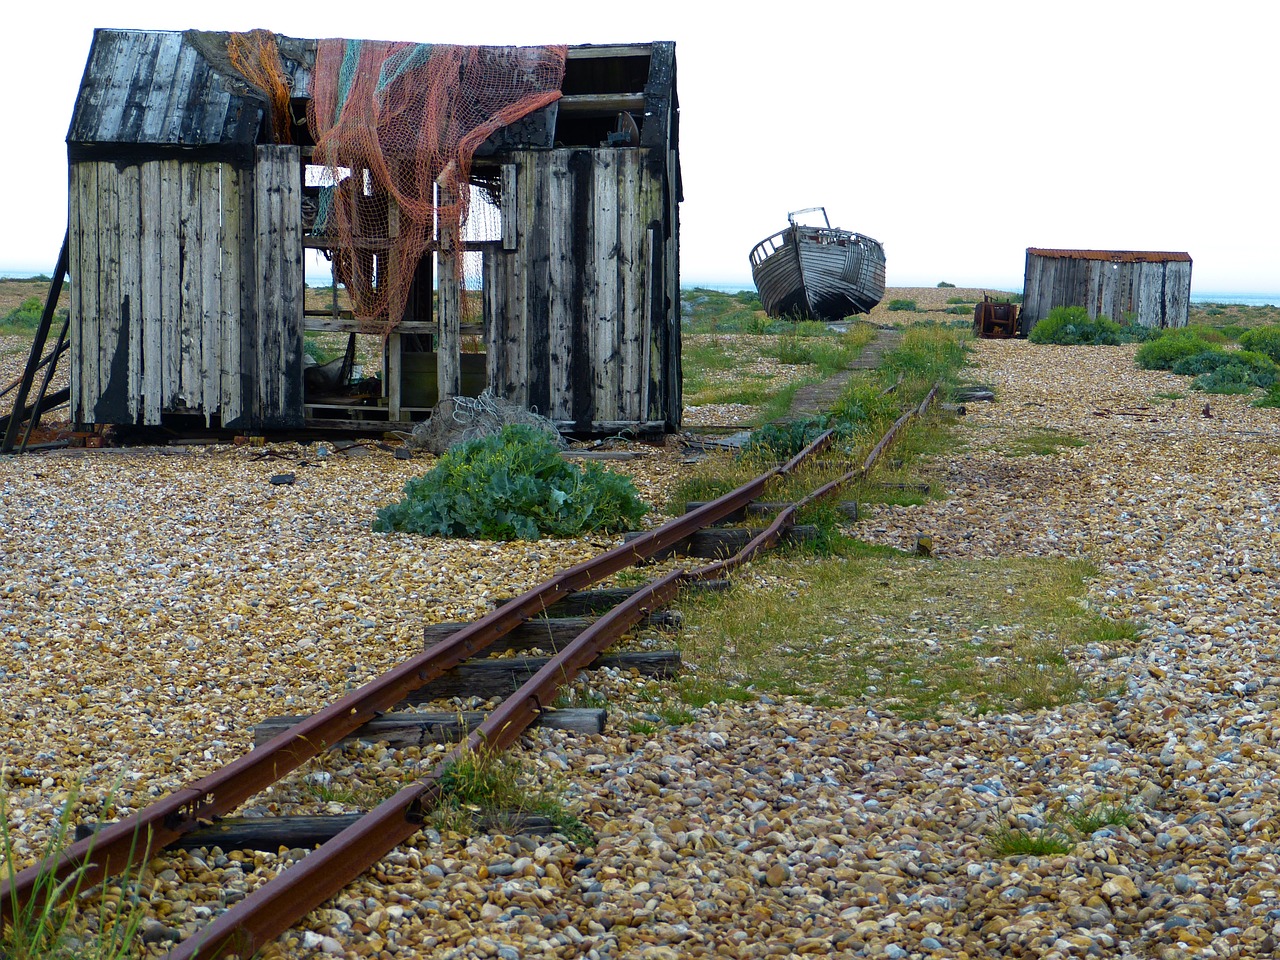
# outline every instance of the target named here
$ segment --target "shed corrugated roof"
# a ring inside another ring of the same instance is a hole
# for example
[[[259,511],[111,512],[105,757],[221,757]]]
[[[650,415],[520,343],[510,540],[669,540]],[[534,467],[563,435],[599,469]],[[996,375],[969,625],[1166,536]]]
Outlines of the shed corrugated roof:
[[[1043,257],[1054,258],[1097,260],[1112,262],[1191,262],[1191,256],[1185,252],[1149,251],[1119,251],[1039,248],[1027,248],[1027,254]]]

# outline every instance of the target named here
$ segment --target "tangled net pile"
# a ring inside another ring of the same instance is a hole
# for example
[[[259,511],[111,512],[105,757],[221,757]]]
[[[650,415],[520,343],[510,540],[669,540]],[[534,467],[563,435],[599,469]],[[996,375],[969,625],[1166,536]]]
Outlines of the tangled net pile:
[[[250,31],[230,34],[227,43],[227,52],[230,63],[255,87],[263,93],[269,105],[271,124],[275,143],[292,144],[292,136],[289,107],[291,94],[290,82],[282,66],[276,34],[264,29],[256,29]]]
[[[341,252],[334,268],[351,295],[356,315],[372,330],[386,334],[402,317],[418,262],[438,235],[446,248],[463,236],[470,198],[470,168],[475,151],[491,133],[560,98],[566,47],[483,47],[329,39],[319,41],[313,78],[309,121],[316,140],[315,161],[326,166],[334,188],[330,208],[318,215],[338,235]],[[376,253],[367,240],[389,238],[390,250]],[[390,222],[391,199],[398,210],[398,223]],[[461,280],[463,256],[452,258]]]
[[[430,419],[416,425],[408,442],[413,449],[422,449],[440,455],[456,444],[469,440],[498,433],[506,426],[512,424],[527,424],[548,433],[562,449],[567,447],[554,422],[513,402],[501,399],[486,388],[477,398],[461,396],[445,399],[436,406]]]

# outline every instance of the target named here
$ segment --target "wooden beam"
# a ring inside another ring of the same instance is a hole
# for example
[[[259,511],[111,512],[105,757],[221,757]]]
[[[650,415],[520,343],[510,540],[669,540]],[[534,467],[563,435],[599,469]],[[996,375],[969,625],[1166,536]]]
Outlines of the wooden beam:
[[[721,522],[726,523],[737,523],[749,516],[773,515],[792,504],[781,502],[775,503],[758,501],[750,504],[744,508],[726,516]],[[833,506],[849,520],[858,520],[858,503],[854,501],[840,501]],[[691,501],[686,503],[686,513],[705,506],[706,502]]]
[[[747,545],[761,530],[742,528],[708,528],[648,558],[649,563],[675,556],[688,556],[705,559],[719,559],[735,555]],[[817,526],[795,525],[782,532],[779,543],[798,544],[816,539],[819,532]],[[640,531],[624,534],[624,541],[630,541],[644,534]]]
[[[562,96],[558,102],[560,114],[576,116],[610,116],[622,112],[643,111],[645,107],[645,95],[641,93],[618,93],[614,94],[586,94]]]
[[[435,700],[476,697],[487,699],[511,694],[547,663],[550,658],[533,657],[529,658],[499,658],[466,662],[449,671],[413,693],[402,702],[401,706],[413,706]],[[599,656],[586,669],[609,668],[638,671],[641,675],[661,679],[678,675],[682,658],[677,651],[654,651]]]
[[[628,57],[646,57],[651,55],[652,44],[635,44],[633,45],[594,45],[572,46],[567,49],[567,60],[577,60]]]
[[[422,746],[427,744],[457,742],[481,724],[487,714],[472,712],[417,712],[389,713],[369,722],[343,739],[342,743],[358,740],[385,742],[392,747]],[[555,709],[543,711],[532,725],[581,733],[596,734],[604,732],[607,716],[606,710],[597,708],[584,709]],[[253,727],[254,747],[258,748],[305,718],[297,716],[268,717]]]
[[[485,652],[489,654],[516,650],[535,649],[557,651],[573,641],[593,620],[583,617],[568,617],[546,618],[539,617],[528,620],[487,648]],[[682,619],[678,611],[653,611],[638,625],[652,629],[677,630],[682,626]],[[460,622],[447,622],[428,625],[424,629],[424,644],[429,648],[453,635],[468,624]]]
[[[363,817],[362,813],[322,816],[258,817],[225,818],[182,835],[169,848],[196,849],[218,846],[225,850],[254,850],[278,852],[281,847],[311,849],[328,841]],[[507,835],[520,834],[545,837],[561,829],[547,817],[522,814],[514,811],[509,814],[490,815],[477,819],[476,830],[481,833],[500,831]],[[78,841],[111,824],[77,824],[75,834]]]

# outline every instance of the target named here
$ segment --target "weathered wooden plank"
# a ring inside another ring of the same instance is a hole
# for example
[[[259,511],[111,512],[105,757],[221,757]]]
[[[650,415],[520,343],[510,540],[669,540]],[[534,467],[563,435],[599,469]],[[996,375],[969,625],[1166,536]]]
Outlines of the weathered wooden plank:
[[[644,400],[647,393],[647,376],[644,364],[645,319],[643,291],[644,263],[644,220],[640,206],[641,168],[639,150],[618,150],[618,196],[617,311],[614,319],[618,329],[620,398],[618,419],[639,420],[647,416]]]
[[[558,617],[578,616],[604,613],[635,594],[642,587],[626,587],[624,588],[602,588],[594,590],[576,591],[548,608],[548,613]],[[712,580],[710,581],[696,581],[685,585],[681,590],[693,593],[711,591],[723,591],[732,587],[728,580]]]
[[[85,236],[84,209],[86,192],[83,181],[87,164],[72,164],[69,168],[68,193],[68,263],[70,278],[70,320],[68,330],[68,348],[70,403],[72,423],[83,423],[85,406],[83,400],[84,374],[82,363],[82,348],[84,340],[83,320],[86,308],[84,255],[86,244],[92,241]]]
[[[686,556],[707,559],[720,559],[735,555],[763,531],[759,529],[713,527],[699,531],[690,537],[648,558],[648,562],[655,562],[675,556]],[[808,542],[817,538],[819,534],[818,527],[810,525],[795,525],[785,529],[779,539],[780,543],[792,545]],[[624,543],[643,535],[642,530],[624,534]]]
[[[181,376],[182,358],[182,304],[183,246],[181,224],[183,201],[181,162],[177,160],[164,160],[160,165],[162,217],[160,239],[160,306],[161,340],[159,347],[161,359],[161,410],[168,411],[177,407],[182,388]]]
[[[487,716],[482,711],[462,712],[416,712],[388,713],[367,723],[343,739],[342,743],[360,740],[385,743],[398,748],[456,742],[479,726]],[[607,710],[595,708],[578,709],[549,709],[538,714],[532,726],[592,734],[604,733],[607,717]],[[305,718],[298,716],[268,717],[253,727],[255,748],[259,747]]]
[[[440,228],[440,246],[437,256],[439,271],[437,278],[439,294],[439,333],[437,341],[437,369],[439,397],[441,401],[461,395],[461,362],[462,264],[457,224],[442,221]],[[459,201],[453,189],[441,185],[440,190],[441,205],[450,207]]]
[[[549,306],[549,340],[548,361],[550,400],[547,415],[555,419],[573,419],[572,379],[574,327],[573,288],[576,277],[572,255],[573,233],[573,183],[569,165],[571,151],[560,149],[549,153],[548,205],[549,221],[549,282],[546,294]]]
[[[179,395],[174,405],[186,411],[197,412],[203,399],[203,386],[201,382],[203,341],[202,329],[203,278],[201,272],[203,236],[200,163],[183,163],[180,169],[181,201],[179,224],[182,264],[181,271],[179,342]]]
[[[142,424],[157,425],[161,423],[163,346],[162,323],[162,278],[165,271],[161,242],[163,217],[168,213],[162,206],[161,174],[162,163],[150,160],[141,166],[139,207],[140,227],[140,297],[139,326],[142,332],[139,360],[141,372],[140,395]]]
[[[303,325],[305,306],[304,250],[302,243],[300,156],[298,147],[282,146],[273,148],[282,185],[281,202],[282,232],[281,263],[281,282],[282,294],[281,311],[283,324],[281,348],[282,410],[282,425],[298,426],[303,423],[302,406],[304,397],[303,382]]]
[[[240,361],[241,286],[242,224],[241,172],[230,164],[220,164],[221,229],[219,244],[221,258],[219,336],[219,371],[217,407],[222,425],[234,422],[241,416]]]
[[[496,696],[506,696],[517,689],[547,663],[549,658],[536,657],[524,658],[513,657],[465,662],[411,694],[399,706],[412,706],[436,700],[478,696],[486,699]],[[611,668],[627,671],[635,670],[642,675],[657,678],[671,677],[679,672],[681,660],[678,651],[652,651],[599,656],[586,669]]]
[[[365,813],[316,816],[264,817],[241,817],[223,818],[184,834],[169,847],[180,849],[199,849],[217,846],[227,850],[257,850],[278,852],[282,846],[291,849],[316,847],[328,841],[360,820]],[[561,830],[550,818],[513,811],[475,818],[476,832],[501,832],[505,835],[549,836]],[[75,840],[82,840],[110,824],[81,823],[76,825]]]
[[[97,183],[98,321],[96,331],[96,388],[92,402],[92,420],[96,423],[112,422],[112,410],[117,404],[117,398],[110,395],[112,365],[120,334],[119,304],[120,300],[119,216],[117,183],[118,171],[113,163],[97,163]]]
[[[255,154],[254,231],[258,269],[257,286],[257,334],[255,342],[256,419],[271,427],[302,424],[302,346],[303,292],[300,200],[297,183],[298,147],[268,145],[258,147]]]
[[[143,418],[142,400],[143,386],[142,350],[143,334],[142,300],[142,249],[141,167],[135,164],[118,169],[118,185],[120,280],[119,308],[121,335],[127,342],[127,364],[124,374],[125,406],[124,411],[130,423],[141,423]]]
[[[557,616],[532,618],[520,625],[485,649],[485,655],[531,649],[558,651],[572,641],[593,622],[590,618],[582,617]],[[678,630],[682,624],[682,619],[678,611],[660,610],[647,614],[636,629]],[[455,622],[446,622],[428,625],[424,629],[424,646],[429,648],[464,628],[468,624]]]
[[[513,163],[506,163],[501,166],[501,205],[500,210],[502,235],[501,239],[503,251],[515,251],[518,247],[519,232],[518,227],[520,206],[519,185],[519,167]]]
[[[523,207],[527,212],[523,221],[531,224],[528,235],[522,237],[525,308],[524,313],[525,352],[528,378],[527,406],[539,413],[548,415],[552,408],[551,366],[551,221],[554,215],[551,204],[552,165],[557,151],[522,153],[521,173],[525,183],[522,193]]]
[[[200,306],[200,405],[208,427],[219,406],[222,377],[222,236],[223,232],[222,163],[199,164],[201,204],[202,208],[200,262],[202,299]]]
[[[623,411],[621,354],[620,349],[621,309],[618,271],[619,209],[624,200],[619,195],[618,151],[595,150],[592,175],[595,209],[588,275],[590,279],[583,307],[583,315],[587,325],[593,396],[592,416],[597,419],[627,419]]]
[[[773,502],[755,501],[723,518],[720,523],[738,523],[750,516],[774,515],[791,504],[783,502]],[[859,512],[858,503],[854,501],[839,501],[833,505],[842,515],[851,520],[858,520]],[[686,503],[685,512],[690,512],[706,505],[706,502],[691,501]]]

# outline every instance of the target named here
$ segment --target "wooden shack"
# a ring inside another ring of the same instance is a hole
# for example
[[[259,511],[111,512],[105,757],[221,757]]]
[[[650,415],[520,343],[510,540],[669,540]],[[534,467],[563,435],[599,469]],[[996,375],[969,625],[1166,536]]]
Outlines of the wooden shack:
[[[228,58],[228,33],[96,30],[68,134],[71,407],[76,424],[180,425],[185,422],[238,430],[325,426],[405,428],[431,414],[406,374],[407,360],[431,357],[437,398],[458,395],[463,341],[483,346],[480,374],[491,391],[582,433],[674,430],[680,423],[682,405],[679,316],[679,205],[681,194],[674,43],[567,47],[561,89],[555,102],[496,131],[477,149],[470,175],[489,195],[501,221],[491,237],[431,241],[417,266],[412,294],[396,317],[381,317],[381,362],[372,396],[309,396],[304,386],[304,338],[310,331],[369,334],[369,319],[333,305],[308,310],[303,265],[309,248],[340,262],[342,241],[314,223],[313,136],[306,121],[319,42],[276,36],[290,104],[284,112]],[[460,294],[452,257],[478,259],[479,288]],[[396,230],[395,212],[384,220],[388,237],[360,236],[361,256],[379,257]],[[382,185],[366,177],[364,191],[375,195]]]
[[[1118,323],[1135,324],[1150,328],[1181,327],[1188,323],[1192,261],[1186,252],[1153,252],[1027,248],[1020,332],[1025,335],[1056,306],[1084,306],[1092,318],[1103,315]]]

